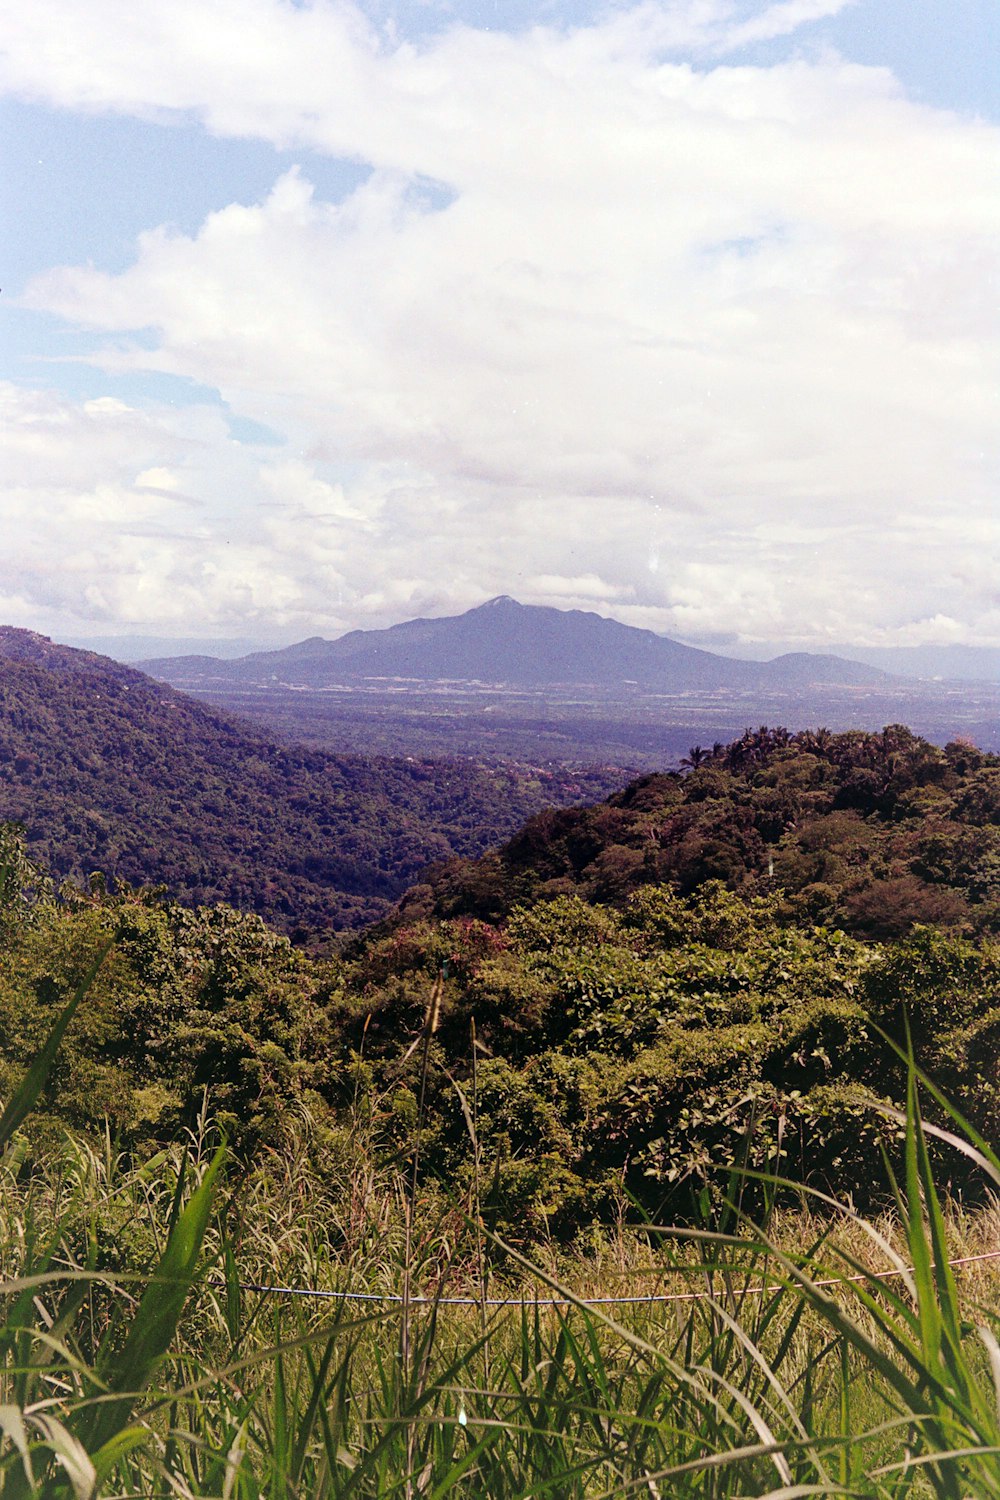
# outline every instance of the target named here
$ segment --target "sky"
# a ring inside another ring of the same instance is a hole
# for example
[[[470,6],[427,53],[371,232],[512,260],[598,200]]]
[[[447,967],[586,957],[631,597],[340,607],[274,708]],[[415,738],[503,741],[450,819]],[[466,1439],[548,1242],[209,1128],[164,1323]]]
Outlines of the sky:
[[[502,592],[529,603],[588,609],[712,649],[1000,643],[1000,0],[222,0],[48,0],[40,7],[0,0],[0,620],[67,640],[129,636],[275,643],[461,611]]]

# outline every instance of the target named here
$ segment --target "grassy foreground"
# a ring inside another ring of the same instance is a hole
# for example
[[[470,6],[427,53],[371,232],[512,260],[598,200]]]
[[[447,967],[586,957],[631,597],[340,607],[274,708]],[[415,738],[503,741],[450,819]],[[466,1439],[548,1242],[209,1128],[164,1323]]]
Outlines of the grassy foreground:
[[[417,1196],[409,1165],[379,1176],[359,1151],[347,1184],[326,1188],[293,1153],[248,1177],[229,1176],[207,1121],[185,1142],[139,1165],[71,1138],[30,1160],[21,1131],[64,1030],[87,988],[86,978],[0,1119],[0,1496],[73,1500],[101,1496],[323,1497],[442,1496],[484,1497],[739,1496],[986,1497],[1000,1494],[1000,1361],[996,1208],[969,1215],[943,1204],[933,1182],[915,1074],[910,1074],[904,1178],[896,1187],[896,1213],[874,1224],[826,1201],[755,1228],[729,1208],[699,1231],[621,1230],[584,1261],[531,1265],[451,1205],[444,1190]],[[1000,1167],[987,1146],[957,1120],[952,1142],[1000,1189]],[[321,1299],[258,1289],[266,1284],[341,1293]],[[949,1259],[983,1257],[954,1269]]]

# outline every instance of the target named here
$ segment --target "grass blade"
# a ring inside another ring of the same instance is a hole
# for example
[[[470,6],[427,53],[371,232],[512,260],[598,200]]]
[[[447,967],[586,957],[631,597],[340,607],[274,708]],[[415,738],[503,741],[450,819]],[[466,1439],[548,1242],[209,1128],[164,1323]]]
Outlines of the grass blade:
[[[79,1006],[84,999],[113,945],[113,939],[109,939],[100,949],[78,985],[73,997],[63,1009],[52,1028],[43,1046],[34,1059],[22,1081],[8,1102],[0,1119],[0,1151],[4,1148],[24,1120],[34,1107],[40,1095],[63,1037]]]

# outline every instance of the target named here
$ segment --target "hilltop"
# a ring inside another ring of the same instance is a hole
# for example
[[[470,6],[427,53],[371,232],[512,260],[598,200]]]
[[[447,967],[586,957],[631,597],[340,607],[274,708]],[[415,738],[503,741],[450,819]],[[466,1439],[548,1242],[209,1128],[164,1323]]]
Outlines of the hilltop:
[[[426,917],[502,920],[519,904],[569,895],[620,906],[644,886],[666,883],[685,897],[713,879],[746,897],[777,896],[788,919],[816,922],[871,938],[899,937],[921,922],[985,935],[1000,933],[1000,759],[960,740],[940,749],[899,724],[877,733],[806,731],[761,727],[724,746],[692,747],[682,771],[644,775],[597,806],[542,811],[501,848],[472,861],[456,861],[408,893],[393,921],[405,923]]]
[[[343,753],[369,747],[386,755],[464,754],[484,763],[514,760],[612,764],[638,771],[674,766],[693,741],[732,741],[748,724],[773,723],[874,732],[888,723],[904,723],[940,746],[962,736],[993,751],[999,749],[1000,686],[990,681],[936,681],[886,673],[879,663],[830,654],[791,651],[764,662],[728,658],[587,612],[523,605],[504,594],[460,615],[407,621],[383,630],[355,630],[333,641],[316,636],[292,646],[222,659],[206,655],[158,657],[142,664],[152,675],[258,725],[260,732]]]

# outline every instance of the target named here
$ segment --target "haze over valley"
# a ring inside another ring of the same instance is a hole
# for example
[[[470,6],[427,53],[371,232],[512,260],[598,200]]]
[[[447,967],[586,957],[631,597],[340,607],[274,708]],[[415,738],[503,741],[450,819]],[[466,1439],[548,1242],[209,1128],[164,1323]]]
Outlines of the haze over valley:
[[[692,743],[734,739],[750,722],[874,730],[889,722],[905,722],[938,744],[963,734],[986,748],[1000,748],[1000,681],[931,681],[897,674],[838,655],[789,652],[763,663],[708,652],[586,612],[521,605],[507,595],[460,614],[405,622],[381,631],[353,631],[333,641],[315,638],[278,650],[227,658],[192,655],[142,661],[148,673],[291,738],[312,744],[392,753],[459,754],[496,759],[615,763],[626,768],[661,768],[678,762]]]

